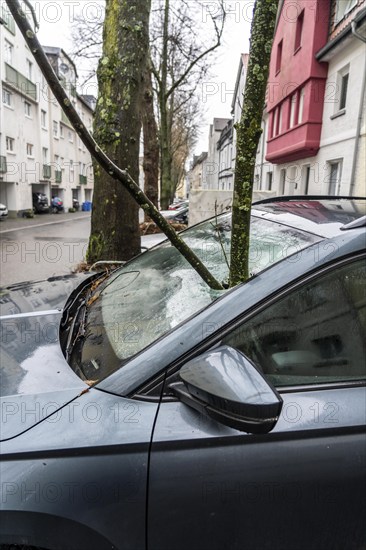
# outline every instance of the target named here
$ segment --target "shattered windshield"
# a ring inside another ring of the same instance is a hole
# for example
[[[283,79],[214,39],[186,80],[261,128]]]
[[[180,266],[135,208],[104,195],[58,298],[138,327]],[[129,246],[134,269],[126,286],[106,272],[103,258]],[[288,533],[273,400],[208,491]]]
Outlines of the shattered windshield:
[[[74,368],[80,376],[89,380],[100,380],[110,374],[130,358],[188,318],[211,303],[225,292],[210,289],[193,268],[169,242],[165,242],[141,255],[113,273],[98,289],[87,310],[83,341],[74,357]],[[250,247],[250,274],[254,275],[268,266],[297,252],[318,240],[316,236],[260,218],[252,217]],[[230,256],[231,214],[227,213],[197,225],[180,234],[217,279],[226,285],[228,279]]]

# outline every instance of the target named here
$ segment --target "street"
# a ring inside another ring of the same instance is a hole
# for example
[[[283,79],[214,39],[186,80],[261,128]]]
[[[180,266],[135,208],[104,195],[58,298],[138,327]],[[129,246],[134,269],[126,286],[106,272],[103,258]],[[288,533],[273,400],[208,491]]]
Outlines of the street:
[[[70,273],[85,257],[90,230],[90,212],[79,212],[74,214],[50,214],[40,215],[33,219],[11,219],[3,220],[0,225],[1,251],[1,262],[0,283],[1,287],[24,281],[41,280],[52,276]],[[142,237],[142,246],[151,247],[162,239],[162,234]]]

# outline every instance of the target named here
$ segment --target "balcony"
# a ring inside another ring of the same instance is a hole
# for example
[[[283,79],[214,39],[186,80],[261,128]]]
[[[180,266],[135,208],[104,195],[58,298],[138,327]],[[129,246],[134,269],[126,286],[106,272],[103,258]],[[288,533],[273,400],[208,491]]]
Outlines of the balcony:
[[[81,175],[80,173],[79,178],[79,183],[82,185],[86,185],[87,183],[87,176]]]
[[[26,95],[35,101],[37,101],[37,86],[32,82],[12,67],[9,64],[5,63],[5,79],[7,83],[13,86],[22,93]]]
[[[6,157],[4,156],[0,156],[0,174],[3,174],[7,172],[7,164]]]
[[[49,165],[43,165],[43,179],[49,180],[51,177],[51,166]]]
[[[55,170],[55,183],[58,184],[62,183],[62,171]]]
[[[267,147],[266,160],[274,164],[279,164],[296,161],[301,159],[316,156],[320,145],[321,123],[305,123],[267,141]]]

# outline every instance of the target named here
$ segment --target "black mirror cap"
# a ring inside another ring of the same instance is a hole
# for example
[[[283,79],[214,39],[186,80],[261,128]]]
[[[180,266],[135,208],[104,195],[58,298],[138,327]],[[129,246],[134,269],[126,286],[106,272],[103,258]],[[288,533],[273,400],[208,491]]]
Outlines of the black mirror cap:
[[[184,402],[200,410],[204,408],[207,414],[216,420],[233,428],[252,433],[266,433],[274,427],[281,412],[283,402],[281,397],[276,390],[257,369],[251,361],[239,351],[229,346],[221,346],[190,361],[182,367],[179,374],[182,381],[189,392],[183,396],[184,391],[180,383],[176,384],[172,388]]]

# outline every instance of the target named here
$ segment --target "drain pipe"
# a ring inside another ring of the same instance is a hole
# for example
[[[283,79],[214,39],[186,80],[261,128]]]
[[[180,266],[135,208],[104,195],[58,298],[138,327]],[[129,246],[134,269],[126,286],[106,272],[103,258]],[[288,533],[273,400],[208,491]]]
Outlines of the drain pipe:
[[[358,153],[363,112],[363,106],[365,93],[366,77],[366,71],[363,71],[363,78],[362,82],[360,102],[359,109],[354,150],[352,165],[350,185],[350,196],[353,196],[354,192],[355,182],[355,176],[358,157]],[[366,38],[360,34],[357,30],[357,26],[355,21],[352,21],[351,26],[352,34],[358,39],[365,43],[366,43]]]

